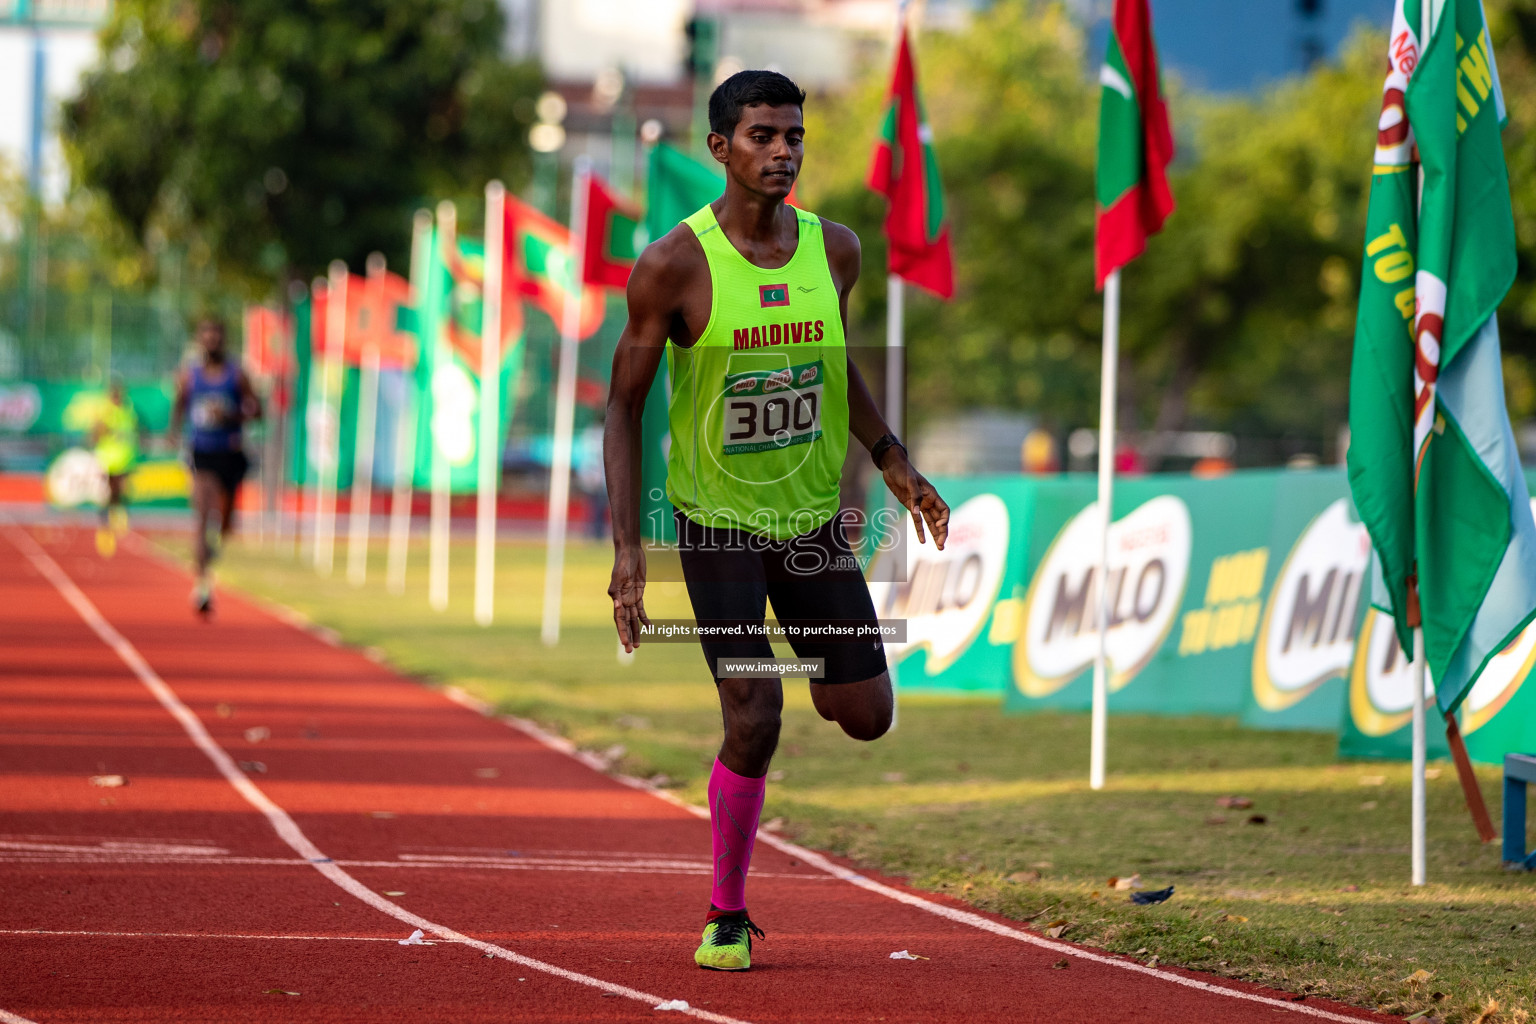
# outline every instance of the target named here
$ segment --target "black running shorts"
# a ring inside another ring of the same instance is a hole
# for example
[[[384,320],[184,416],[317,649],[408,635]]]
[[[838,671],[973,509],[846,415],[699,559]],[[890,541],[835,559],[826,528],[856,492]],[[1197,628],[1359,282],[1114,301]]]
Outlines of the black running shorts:
[[[226,451],[192,451],[192,460],[194,471],[212,473],[218,480],[223,490],[230,495],[234,495],[249,469],[249,462],[243,451],[237,449]]]
[[[781,625],[875,624],[877,619],[866,581],[850,549],[838,516],[811,532],[781,542],[727,527],[704,527],[676,511],[675,516],[683,574],[695,617],[701,623],[758,625],[764,623],[766,602],[771,600],[775,617]],[[824,659],[825,678],[814,681],[829,684],[858,682],[879,676],[887,667],[883,645],[879,639],[790,639],[796,657]],[[735,640],[701,640],[703,652],[717,683],[719,658],[773,658],[773,648],[766,638]]]

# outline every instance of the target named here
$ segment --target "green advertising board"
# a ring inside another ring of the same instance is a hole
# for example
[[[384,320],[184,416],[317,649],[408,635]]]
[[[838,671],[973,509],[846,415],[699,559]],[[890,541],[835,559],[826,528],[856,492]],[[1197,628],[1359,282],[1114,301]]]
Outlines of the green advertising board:
[[[1366,615],[1348,683],[1348,696],[1341,727],[1340,751],[1347,756],[1401,758],[1411,757],[1412,680],[1409,663],[1398,647],[1391,617],[1373,608]],[[1505,752],[1536,753],[1536,687],[1527,682],[1536,660],[1536,626],[1525,628],[1505,649],[1492,658],[1458,710],[1459,725],[1471,758],[1487,763],[1501,763]],[[1445,734],[1435,710],[1434,679],[1426,678],[1426,702],[1429,710],[1428,749],[1431,757],[1446,756]]]
[[[105,392],[101,385],[79,381],[25,380],[0,381],[0,435],[82,435],[88,433],[95,422],[100,404],[105,401]],[[147,433],[163,433],[168,426],[173,394],[169,381],[150,383],[129,383],[125,388],[126,395],[138,418],[142,430]]]
[[[1119,480],[1110,539],[1109,710],[1123,713],[1235,715],[1251,727],[1338,731],[1345,756],[1408,757],[1409,665],[1393,642],[1390,619],[1369,607],[1371,550],[1340,470],[1238,472],[1212,480],[1170,475]],[[952,509],[951,540],[943,554],[917,543],[908,523],[905,548],[879,554],[871,562],[871,590],[881,617],[907,619],[907,642],[889,646],[904,692],[1001,693],[1008,711],[1089,709],[1097,638],[1099,535],[1095,480],[1086,476],[1038,477],[935,478]],[[1494,659],[1466,702],[1460,722],[1473,758],[1495,764],[1507,751],[1536,751],[1536,693],[1522,684],[1536,661],[1535,626]],[[1430,728],[1432,757],[1444,752],[1443,730]],[[905,559],[906,573],[891,573],[892,562]]]

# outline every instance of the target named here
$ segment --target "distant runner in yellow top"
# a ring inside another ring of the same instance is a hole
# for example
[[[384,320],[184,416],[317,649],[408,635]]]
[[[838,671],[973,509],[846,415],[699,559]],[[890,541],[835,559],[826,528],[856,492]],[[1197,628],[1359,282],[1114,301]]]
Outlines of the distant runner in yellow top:
[[[127,478],[138,459],[139,427],[138,418],[127,396],[122,380],[114,375],[109,385],[106,400],[101,406],[91,432],[94,454],[106,477],[108,485],[108,499],[101,511],[101,519],[96,538],[97,549],[104,558],[115,554],[117,537],[126,532],[128,524],[125,496]]]

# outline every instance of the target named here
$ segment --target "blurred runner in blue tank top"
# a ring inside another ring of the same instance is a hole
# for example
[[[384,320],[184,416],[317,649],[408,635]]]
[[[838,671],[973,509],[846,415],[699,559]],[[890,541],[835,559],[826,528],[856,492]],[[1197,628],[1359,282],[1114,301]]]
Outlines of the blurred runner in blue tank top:
[[[261,418],[261,405],[242,369],[228,358],[225,327],[220,319],[209,317],[198,322],[195,336],[197,354],[193,362],[178,375],[176,395],[171,414],[170,435],[173,443],[179,442],[184,422],[190,419],[191,429],[188,441],[193,477],[191,500],[193,515],[196,582],[191,599],[196,611],[206,616],[212,609],[212,592],[209,567],[222,541],[228,539],[239,487],[250,465],[243,444],[243,423]]]

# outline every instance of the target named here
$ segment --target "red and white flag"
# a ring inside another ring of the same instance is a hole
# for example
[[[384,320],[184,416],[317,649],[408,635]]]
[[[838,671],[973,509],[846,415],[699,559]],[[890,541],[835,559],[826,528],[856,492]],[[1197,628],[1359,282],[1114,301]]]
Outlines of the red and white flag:
[[[947,300],[954,294],[954,274],[950,230],[946,219],[940,178],[930,131],[919,95],[907,28],[903,22],[884,121],[867,182],[869,187],[889,199],[885,230],[889,245],[889,271]]]

